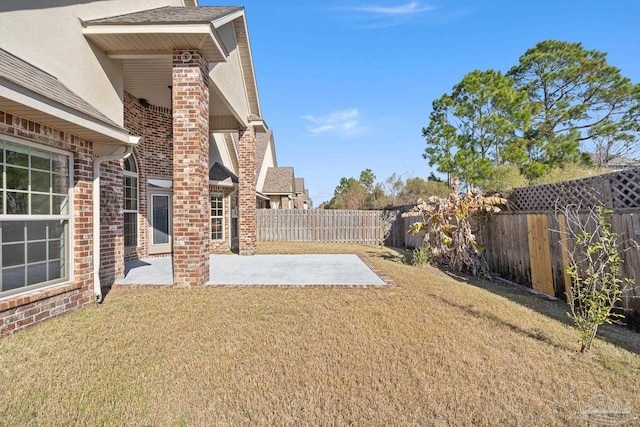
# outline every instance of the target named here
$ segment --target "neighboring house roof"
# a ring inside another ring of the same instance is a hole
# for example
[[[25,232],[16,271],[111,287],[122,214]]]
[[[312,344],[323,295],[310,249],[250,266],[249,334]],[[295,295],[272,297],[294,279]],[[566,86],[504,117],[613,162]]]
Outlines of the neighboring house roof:
[[[295,192],[299,194],[304,194],[305,190],[304,182],[304,178],[295,178]]]
[[[239,181],[237,176],[227,168],[223,165],[216,161],[210,169],[209,174],[209,181],[222,182],[227,181],[228,183],[232,183],[237,184]]]
[[[94,107],[73,92],[55,77],[48,73],[4,50],[0,48],[0,79],[4,79],[41,96],[52,102],[60,104],[78,113],[88,116],[101,122],[111,127],[114,127],[124,131],[125,129],[113,122]]]
[[[294,179],[294,167],[272,167],[268,168],[262,193],[267,194],[293,194],[295,186]]]
[[[255,168],[256,176],[258,176],[262,167],[272,134],[270,129],[267,133],[257,133],[255,140],[256,147],[255,160]]]
[[[159,8],[99,19],[90,20],[86,22],[90,24],[101,25],[160,24],[190,24],[212,22],[235,12],[243,10],[243,7],[216,6],[184,7],[174,7],[168,6]]]
[[[602,166],[608,168],[627,168],[640,166],[640,160],[630,158],[622,156],[612,156],[609,160],[605,162],[601,162],[600,156],[594,152],[591,156],[592,159],[596,165],[603,163]]]

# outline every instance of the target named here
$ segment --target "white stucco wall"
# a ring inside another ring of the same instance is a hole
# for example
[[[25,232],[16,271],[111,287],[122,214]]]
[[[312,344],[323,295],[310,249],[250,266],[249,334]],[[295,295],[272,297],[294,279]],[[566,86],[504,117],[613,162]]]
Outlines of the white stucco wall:
[[[229,169],[229,170],[234,171],[233,163],[226,142],[224,138],[224,134],[218,133],[213,133],[210,138],[209,151],[209,168],[211,168],[215,162],[220,163]]]
[[[80,19],[88,20],[123,14],[165,6],[184,6],[184,0],[17,0],[13,1],[3,0],[0,4],[0,45],[3,49],[55,76],[74,92],[91,104],[116,123],[123,124],[122,87],[122,66],[121,61],[109,59],[97,48],[89,43],[83,35]]]
[[[247,99],[239,53],[237,46],[233,21],[221,27],[217,30],[229,54],[227,58],[227,62],[214,64],[210,72],[211,81],[213,82],[237,115],[237,119],[242,123],[246,123],[250,112]]]
[[[261,192],[263,188],[266,175],[268,167],[277,167],[273,153],[273,148],[272,150],[273,143],[271,140],[268,145],[262,165],[257,178],[256,185],[256,189]]]

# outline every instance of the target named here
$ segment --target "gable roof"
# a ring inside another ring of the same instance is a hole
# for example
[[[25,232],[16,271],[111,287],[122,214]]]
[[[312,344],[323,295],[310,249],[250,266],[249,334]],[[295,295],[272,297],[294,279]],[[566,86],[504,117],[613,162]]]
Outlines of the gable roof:
[[[223,165],[216,161],[210,169],[209,174],[209,180],[219,182],[228,181],[228,183],[232,183],[237,184],[239,181],[237,176],[227,168]]]
[[[300,194],[304,194],[305,189],[304,186],[304,178],[295,178],[295,192]]]
[[[132,25],[139,24],[143,25],[162,24],[192,24],[212,22],[226,16],[244,9],[243,7],[229,6],[185,6],[177,7],[168,6],[159,8],[110,17],[91,20],[85,22],[94,25]]]
[[[262,193],[267,194],[293,194],[295,186],[294,179],[294,167],[270,167],[267,171]]]
[[[110,126],[125,130],[123,128],[112,121],[91,105],[68,88],[54,76],[44,71],[8,52],[0,48],[0,78],[11,82],[21,87],[44,97],[51,101],[61,104],[77,112],[88,116]]]
[[[83,35],[109,56],[130,55],[139,55],[143,53],[164,54],[179,49],[199,49],[210,63],[225,63],[230,55],[218,29],[231,23],[236,40],[242,75],[248,114],[235,117],[241,124],[247,125],[254,121],[253,126],[266,128],[262,116],[244,8],[236,6],[167,6],[121,15],[83,21]]]

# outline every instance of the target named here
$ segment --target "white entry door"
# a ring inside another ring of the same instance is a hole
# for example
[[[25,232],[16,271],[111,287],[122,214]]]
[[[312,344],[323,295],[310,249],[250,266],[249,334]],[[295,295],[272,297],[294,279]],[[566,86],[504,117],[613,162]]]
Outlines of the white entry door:
[[[171,193],[164,191],[150,191],[149,210],[150,227],[149,234],[149,254],[171,253],[172,248],[172,216],[171,218],[172,206]]]

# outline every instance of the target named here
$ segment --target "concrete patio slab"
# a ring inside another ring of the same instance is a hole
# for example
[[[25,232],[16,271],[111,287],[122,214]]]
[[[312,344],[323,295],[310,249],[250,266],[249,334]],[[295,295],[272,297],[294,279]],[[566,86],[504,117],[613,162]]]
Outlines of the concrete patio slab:
[[[249,256],[227,255],[211,255],[210,262],[211,280],[206,284],[217,286],[225,285],[246,286],[256,285],[271,286],[305,286],[316,285],[347,286],[382,286],[386,283],[366,264],[355,254],[310,254],[308,255],[261,255]],[[172,261],[171,257],[143,259],[125,263],[125,277],[114,285],[173,285]]]

